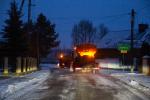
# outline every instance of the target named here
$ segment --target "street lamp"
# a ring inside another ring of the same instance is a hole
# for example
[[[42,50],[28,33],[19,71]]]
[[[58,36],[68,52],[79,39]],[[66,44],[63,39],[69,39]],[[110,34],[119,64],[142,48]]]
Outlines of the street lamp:
[[[77,48],[76,46],[72,49],[74,49],[75,52]]]
[[[64,54],[60,54],[60,58],[63,58],[64,56]]]

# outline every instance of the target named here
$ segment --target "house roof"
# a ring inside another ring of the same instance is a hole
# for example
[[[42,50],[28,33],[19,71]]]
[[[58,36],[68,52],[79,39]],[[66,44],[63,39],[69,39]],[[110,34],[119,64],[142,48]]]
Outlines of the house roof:
[[[126,39],[129,35],[130,31],[128,30],[126,31],[121,31],[123,32],[119,31],[114,32],[116,31],[112,32],[108,32],[110,33],[106,34],[107,35],[103,37],[105,38],[103,38],[97,43],[99,44],[98,47],[101,48],[116,48],[118,43],[121,42],[121,41]]]
[[[110,32],[102,39],[97,43],[99,44],[98,47],[101,48],[117,48],[119,43],[126,43],[130,44],[130,35],[131,37],[130,32],[130,30],[125,30],[127,31],[117,31],[119,32],[115,31],[117,32],[113,31],[115,32]],[[150,45],[150,29],[147,29],[146,31],[142,33],[138,33],[138,30],[135,30],[136,35],[135,33],[134,36],[134,46],[135,48],[139,48],[143,45],[142,44],[144,41],[149,43]]]

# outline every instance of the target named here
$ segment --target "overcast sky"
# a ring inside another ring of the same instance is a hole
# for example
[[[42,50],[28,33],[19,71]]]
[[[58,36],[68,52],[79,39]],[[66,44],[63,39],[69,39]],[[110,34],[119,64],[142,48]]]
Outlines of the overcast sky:
[[[104,23],[109,29],[110,30],[123,30],[130,29],[130,15],[128,15],[133,7],[137,13],[136,16],[136,30],[137,28],[137,24],[140,23],[150,23],[150,0],[31,0],[33,1],[31,2],[37,6],[32,7],[32,19],[35,20],[38,14],[41,12],[46,15],[48,19],[52,22],[56,24],[56,31],[60,34],[61,46],[70,47],[71,43],[71,32],[73,25],[77,23],[81,20],[83,19],[87,19],[93,22],[94,26],[98,26],[99,24]],[[9,9],[9,5],[12,0],[0,0],[0,29],[2,29],[2,25],[4,25],[4,21],[7,17],[5,13]],[[24,8],[24,16],[23,18],[25,22],[27,19],[27,13],[26,15],[27,9],[27,1],[29,0],[26,0],[26,2]],[[21,0],[17,0],[19,6]]]

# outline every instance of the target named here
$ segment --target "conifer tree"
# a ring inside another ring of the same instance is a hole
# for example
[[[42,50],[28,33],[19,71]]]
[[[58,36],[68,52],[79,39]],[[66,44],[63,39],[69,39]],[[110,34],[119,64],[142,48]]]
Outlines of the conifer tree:
[[[15,0],[11,3],[10,8],[10,10],[8,10],[8,19],[6,19],[5,24],[3,31],[4,34],[3,37],[5,40],[4,44],[8,54],[8,56],[14,57],[21,56],[25,56],[28,52],[27,37],[26,32],[23,32],[23,23],[21,19],[22,15],[23,14],[19,11],[16,3]]]
[[[38,44],[35,46],[39,46],[36,48],[39,48],[39,51],[40,57],[45,57],[50,53],[51,49],[58,46],[59,45],[58,36],[58,35],[55,31],[55,25],[50,22],[43,14],[39,14],[39,17],[38,15],[37,21],[35,25],[35,31],[32,35],[31,37],[33,40],[31,41],[37,41],[36,43]]]

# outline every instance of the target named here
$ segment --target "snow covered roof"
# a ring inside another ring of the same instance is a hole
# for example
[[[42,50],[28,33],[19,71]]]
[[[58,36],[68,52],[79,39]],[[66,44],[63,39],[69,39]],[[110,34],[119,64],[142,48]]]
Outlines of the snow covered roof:
[[[146,31],[142,33],[137,33],[136,35],[135,42],[134,45],[135,43],[134,47],[139,48],[142,46],[143,42],[146,42],[150,44],[150,29],[147,29]]]
[[[118,44],[121,43],[126,43],[130,44],[130,30],[125,30],[127,31],[118,31],[110,32],[107,34],[106,35],[104,38],[99,41],[98,46],[100,48],[117,48]],[[134,37],[134,47],[136,48],[140,48],[142,44],[144,41],[149,43],[150,45],[150,29],[147,29],[146,32],[140,33],[139,34],[137,30],[135,30],[136,35],[135,33]]]
[[[124,40],[129,36],[130,32],[131,31],[126,30],[128,31],[121,31],[123,32],[118,31],[108,32],[110,33],[106,34],[106,36],[100,40],[98,44],[99,44],[98,47],[103,48],[116,48],[118,43],[121,42],[123,41],[121,40]]]
[[[144,41],[150,44],[150,29],[147,30],[147,31],[141,39],[141,41]]]

